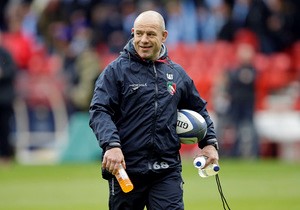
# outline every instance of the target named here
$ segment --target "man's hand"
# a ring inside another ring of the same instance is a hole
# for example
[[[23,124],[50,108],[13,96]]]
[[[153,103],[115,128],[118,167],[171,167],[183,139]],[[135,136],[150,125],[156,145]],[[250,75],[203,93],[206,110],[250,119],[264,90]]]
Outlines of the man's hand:
[[[219,156],[218,152],[215,147],[211,145],[208,145],[204,147],[197,156],[197,157],[200,156],[206,156],[207,158],[205,167],[209,165],[209,164],[213,164],[214,163],[218,164]]]
[[[126,167],[126,166],[123,154],[120,148],[112,148],[108,150],[107,150],[104,155],[102,164],[102,168],[105,169],[114,175],[116,174],[119,168],[119,165],[122,164],[125,169]]]

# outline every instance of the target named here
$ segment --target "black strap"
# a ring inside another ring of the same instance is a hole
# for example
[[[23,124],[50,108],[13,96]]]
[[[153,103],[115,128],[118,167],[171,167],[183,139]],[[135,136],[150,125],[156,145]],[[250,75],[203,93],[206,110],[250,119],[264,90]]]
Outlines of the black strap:
[[[121,144],[117,142],[113,142],[109,143],[109,144],[105,149],[106,151],[113,148],[121,148]]]
[[[216,173],[215,177],[219,193],[222,201],[223,207],[224,210],[231,210],[223,193],[222,187],[221,184],[219,177],[218,173],[217,175]]]

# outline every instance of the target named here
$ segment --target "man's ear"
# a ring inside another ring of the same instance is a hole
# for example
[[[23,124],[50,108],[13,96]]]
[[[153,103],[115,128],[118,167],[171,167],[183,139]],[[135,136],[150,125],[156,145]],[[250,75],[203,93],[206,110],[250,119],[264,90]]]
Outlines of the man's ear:
[[[165,42],[167,38],[168,35],[168,31],[166,30],[164,30],[162,36],[162,42]]]

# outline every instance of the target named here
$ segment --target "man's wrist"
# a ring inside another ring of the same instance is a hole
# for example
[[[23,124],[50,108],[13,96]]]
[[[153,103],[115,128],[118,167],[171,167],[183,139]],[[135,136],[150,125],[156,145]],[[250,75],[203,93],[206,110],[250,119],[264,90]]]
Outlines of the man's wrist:
[[[216,143],[205,145],[208,146],[212,146],[218,151],[219,151],[219,147],[218,142],[214,142]]]
[[[219,145],[217,141],[215,141],[210,143],[207,145],[211,145],[211,146],[215,147],[216,150],[219,151]]]
[[[202,150],[205,146],[206,146],[210,145],[214,147],[215,147],[215,148],[218,152],[219,148],[219,145],[217,139],[213,138],[214,139],[209,139],[203,144],[201,144],[201,141],[199,145]]]
[[[114,148],[121,148],[121,144],[118,142],[112,142],[108,144],[105,149],[108,150]]]

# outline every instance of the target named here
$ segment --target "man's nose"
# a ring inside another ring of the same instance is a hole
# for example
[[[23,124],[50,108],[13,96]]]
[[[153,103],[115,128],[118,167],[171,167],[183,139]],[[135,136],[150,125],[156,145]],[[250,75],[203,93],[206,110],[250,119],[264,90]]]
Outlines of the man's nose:
[[[143,34],[142,38],[141,39],[142,42],[148,42],[148,38],[147,34]]]

